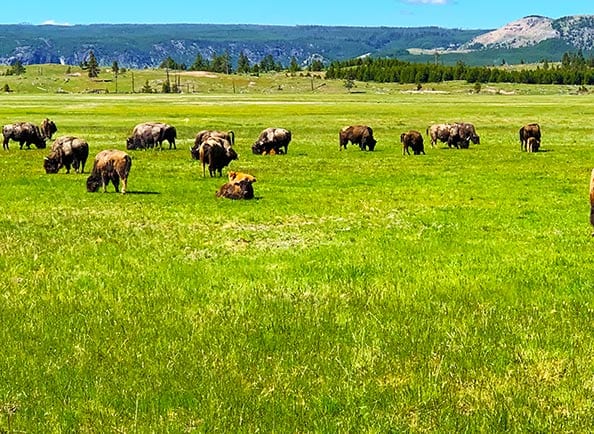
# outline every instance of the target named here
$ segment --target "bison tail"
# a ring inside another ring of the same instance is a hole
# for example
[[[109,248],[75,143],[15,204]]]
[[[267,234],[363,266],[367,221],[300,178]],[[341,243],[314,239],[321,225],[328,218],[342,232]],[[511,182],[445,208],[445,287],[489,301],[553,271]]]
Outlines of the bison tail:
[[[229,130],[228,133],[232,147],[233,146],[235,145],[235,134],[233,130]]]

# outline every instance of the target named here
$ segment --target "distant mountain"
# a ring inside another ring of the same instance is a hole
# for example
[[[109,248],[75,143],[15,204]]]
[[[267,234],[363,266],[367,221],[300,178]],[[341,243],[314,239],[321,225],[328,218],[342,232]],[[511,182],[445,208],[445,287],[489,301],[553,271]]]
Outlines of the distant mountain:
[[[269,55],[286,67],[293,57],[304,66],[313,59],[320,59],[326,62],[370,55],[377,57],[397,57],[403,60],[433,62],[438,55],[440,62],[450,64],[461,61],[471,65],[496,64],[505,59],[507,63],[523,61],[560,60],[564,52],[581,49],[586,53],[594,53],[594,14],[553,19],[535,16],[526,17],[496,30],[466,30],[431,27],[413,28],[379,27],[289,26],[184,24],[147,25],[143,24],[57,26],[53,25],[0,25],[0,64],[11,64],[18,59],[24,64],[60,63],[78,66],[93,51],[101,66],[110,66],[116,60],[121,67],[134,68],[157,67],[167,56],[190,67],[199,53],[205,60],[226,53],[235,61],[243,51],[253,65]]]
[[[580,49],[590,51],[594,49],[594,15],[565,17],[557,20],[540,16],[529,16],[508,24],[496,30],[477,36],[461,46],[460,49],[505,49],[522,48],[536,45],[547,40],[556,39],[564,42],[568,45]]]
[[[140,25],[88,25],[66,26],[44,25],[0,25],[0,64],[10,64],[18,59],[25,64],[58,63],[77,65],[85,59],[91,49],[101,65],[109,66],[116,60],[120,66],[139,68],[158,66],[168,55],[178,63],[192,64],[198,54],[207,59],[227,52],[234,61],[242,51],[252,63],[258,63],[264,56],[272,55],[275,61],[287,66],[293,56],[303,65],[313,58],[329,61],[347,59],[364,55],[397,55],[413,45],[423,48],[442,47],[457,47],[486,30],[445,29],[436,27],[418,28],[301,26],[225,25],[186,24]]]

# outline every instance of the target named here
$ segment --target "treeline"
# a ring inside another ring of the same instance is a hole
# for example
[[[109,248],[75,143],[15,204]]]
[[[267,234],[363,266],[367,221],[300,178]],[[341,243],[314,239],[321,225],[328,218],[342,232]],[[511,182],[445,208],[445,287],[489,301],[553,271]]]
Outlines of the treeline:
[[[200,54],[197,55],[193,63],[189,66],[183,63],[177,63],[173,58],[168,57],[161,63],[159,67],[174,70],[207,71],[211,72],[228,74],[237,73],[256,74],[274,71],[280,71],[287,70],[290,72],[297,72],[302,70],[295,57],[291,58],[289,65],[285,68],[280,61],[276,61],[272,55],[266,55],[258,62],[251,62],[245,53],[241,52],[238,57],[237,61],[234,65],[229,54],[225,53],[221,55],[215,54],[209,59],[204,57]],[[307,68],[310,71],[321,71],[325,65],[319,60],[313,60]]]
[[[337,79],[382,82],[411,83],[421,84],[428,83],[436,83],[455,80],[465,80],[469,83],[509,83],[542,84],[594,85],[594,58],[585,59],[581,51],[577,53],[565,53],[561,63],[557,65],[552,65],[546,60],[535,68],[516,69],[512,70],[504,67],[472,67],[460,62],[453,66],[446,66],[438,64],[423,64],[406,62],[395,59],[375,59],[370,57],[332,62],[327,69],[326,77],[330,79]]]

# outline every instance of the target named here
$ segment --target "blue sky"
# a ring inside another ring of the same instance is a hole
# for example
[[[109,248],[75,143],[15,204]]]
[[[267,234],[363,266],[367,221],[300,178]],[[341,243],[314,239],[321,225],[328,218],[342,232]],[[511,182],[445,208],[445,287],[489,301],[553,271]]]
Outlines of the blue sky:
[[[449,28],[482,29],[496,28],[527,15],[540,15],[556,18],[569,15],[594,14],[594,0],[396,0],[343,0],[339,2],[320,0],[251,0],[189,1],[171,0],[165,1],[109,0],[73,2],[69,0],[53,0],[49,2],[36,0],[20,0],[17,7],[4,7],[0,16],[0,24],[28,23],[35,24],[50,23],[67,24],[116,23],[205,23],[228,24],[327,25],[415,27],[420,26],[436,26]]]

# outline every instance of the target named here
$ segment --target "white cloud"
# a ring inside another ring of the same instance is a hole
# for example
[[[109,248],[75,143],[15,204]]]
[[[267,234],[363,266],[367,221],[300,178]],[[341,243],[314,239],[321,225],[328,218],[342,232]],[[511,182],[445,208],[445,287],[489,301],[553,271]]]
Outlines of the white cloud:
[[[72,26],[72,24],[68,23],[59,23],[54,20],[47,20],[43,22],[42,21],[41,25],[47,25],[64,26]]]

